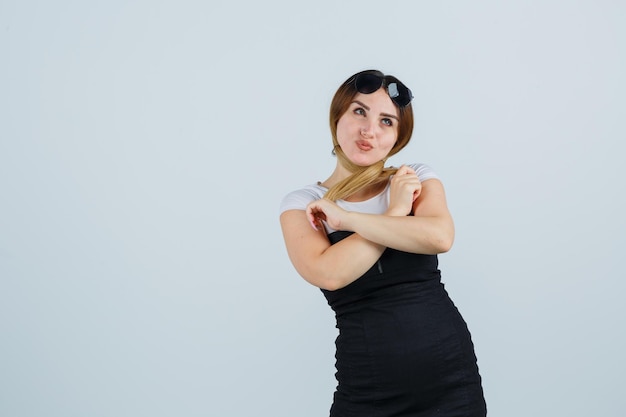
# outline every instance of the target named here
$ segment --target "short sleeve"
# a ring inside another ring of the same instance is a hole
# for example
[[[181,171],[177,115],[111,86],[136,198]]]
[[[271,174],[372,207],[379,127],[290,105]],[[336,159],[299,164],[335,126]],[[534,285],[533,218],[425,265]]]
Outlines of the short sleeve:
[[[421,182],[431,179],[439,179],[439,177],[430,166],[420,163],[415,164],[409,164],[410,167],[415,170],[418,177]]]
[[[307,205],[311,202],[315,201],[323,197],[323,193],[312,186],[291,192],[284,197],[281,202],[279,212],[281,214],[285,211],[294,209],[299,210],[305,210]]]

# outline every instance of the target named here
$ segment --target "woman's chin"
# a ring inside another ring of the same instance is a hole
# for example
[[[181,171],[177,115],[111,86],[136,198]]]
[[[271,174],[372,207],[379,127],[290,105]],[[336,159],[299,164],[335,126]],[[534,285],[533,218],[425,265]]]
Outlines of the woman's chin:
[[[366,167],[374,164],[380,161],[382,159],[371,158],[373,157],[369,157],[357,156],[359,157],[349,158],[352,163],[358,166],[362,167]]]

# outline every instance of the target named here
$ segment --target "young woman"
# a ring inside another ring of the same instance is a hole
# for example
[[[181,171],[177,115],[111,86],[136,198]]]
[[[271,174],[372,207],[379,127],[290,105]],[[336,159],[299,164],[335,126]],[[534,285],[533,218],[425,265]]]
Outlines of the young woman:
[[[310,283],[320,288],[335,313],[339,332],[336,342],[337,387],[330,413],[332,417],[347,416],[379,417],[386,416],[485,416],[486,408],[472,342],[466,325],[441,283],[437,255],[450,250],[454,237],[453,221],[447,207],[443,185],[433,171],[424,164],[403,165],[399,168],[385,168],[385,161],[408,144],[413,130],[412,92],[397,79],[374,69],[354,74],[340,86],[330,105],[330,125],[337,164],[331,175],[324,181],[290,193],[282,200],[280,221],[289,257],[299,274]]]

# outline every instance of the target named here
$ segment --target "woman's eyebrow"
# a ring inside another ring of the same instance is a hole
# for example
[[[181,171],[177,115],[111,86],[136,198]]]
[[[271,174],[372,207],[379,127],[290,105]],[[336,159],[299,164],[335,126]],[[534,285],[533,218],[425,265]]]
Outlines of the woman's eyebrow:
[[[355,100],[351,103],[355,103],[363,107],[367,110],[369,111],[370,109],[370,107],[361,102],[357,100]]]
[[[351,103],[357,104],[362,107],[366,109],[364,110],[370,111],[370,107],[361,102],[357,100],[355,100]],[[392,114],[384,113],[380,113],[381,116],[386,117],[392,118],[398,121],[399,123],[399,118],[396,116]]]

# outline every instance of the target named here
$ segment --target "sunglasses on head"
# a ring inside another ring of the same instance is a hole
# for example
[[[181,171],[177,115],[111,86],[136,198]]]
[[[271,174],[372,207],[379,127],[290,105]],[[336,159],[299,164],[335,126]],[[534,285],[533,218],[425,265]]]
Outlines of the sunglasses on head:
[[[354,80],[355,87],[358,92],[364,94],[370,94],[385,86],[388,94],[392,101],[399,107],[404,107],[408,105],[413,98],[411,90],[394,77],[385,75],[378,71],[373,72],[365,72],[357,74]]]

